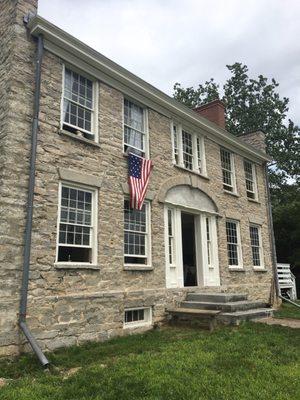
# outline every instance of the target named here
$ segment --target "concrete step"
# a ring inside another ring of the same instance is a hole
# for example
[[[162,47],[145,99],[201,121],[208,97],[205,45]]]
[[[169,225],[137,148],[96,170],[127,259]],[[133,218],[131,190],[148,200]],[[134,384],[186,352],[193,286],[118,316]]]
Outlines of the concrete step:
[[[247,321],[255,319],[259,319],[269,317],[273,315],[273,311],[275,311],[271,308],[260,308],[256,309],[253,309],[244,311],[228,312],[223,312],[219,314],[218,314],[216,318],[218,322],[227,325],[238,325],[243,321]]]
[[[188,293],[187,296],[187,301],[207,302],[224,303],[232,302],[237,301],[246,301],[247,299],[247,295],[245,294],[241,294],[219,293],[200,293],[194,292],[196,293]]]
[[[184,301],[180,304],[184,308],[214,310],[220,310],[224,312],[245,311],[246,310],[261,308],[265,308],[268,306],[264,303],[259,301],[253,301],[241,300],[243,301],[225,302],[226,303],[220,302],[214,302]]]

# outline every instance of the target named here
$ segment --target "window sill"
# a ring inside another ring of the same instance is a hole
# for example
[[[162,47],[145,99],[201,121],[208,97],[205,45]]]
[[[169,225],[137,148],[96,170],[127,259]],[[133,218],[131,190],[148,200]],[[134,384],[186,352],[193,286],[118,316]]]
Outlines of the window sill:
[[[78,136],[65,130],[61,129],[59,132],[60,135],[65,136],[66,136],[73,139],[89,145],[100,148],[100,144],[96,142],[85,138],[80,136]]]
[[[253,270],[256,272],[268,272],[268,270],[264,267],[253,267]]]
[[[54,264],[54,265],[56,269],[84,269],[91,270],[89,269],[96,270],[100,270],[100,266],[96,264],[84,263],[62,263],[58,262]]]
[[[242,267],[233,267],[229,266],[228,269],[229,267],[229,271],[236,272],[245,272],[245,269]]]
[[[207,180],[210,180],[210,178],[206,175],[200,173],[196,171],[188,169],[179,165],[175,164],[173,164],[174,167],[187,172],[190,173],[191,173]]]
[[[152,325],[152,323],[150,322],[144,322],[142,323],[133,323],[132,325],[130,324],[124,324],[123,327],[124,330],[136,329],[140,328],[151,327]]]
[[[123,269],[127,271],[152,271],[154,269],[153,266],[141,265],[134,265],[126,264]]]
[[[231,192],[227,190],[223,189],[223,192],[226,194],[233,196],[237,198],[241,197],[240,196],[239,194],[235,192]]]
[[[260,204],[261,204],[261,202],[255,199],[249,198],[247,196],[247,200],[253,203]]]

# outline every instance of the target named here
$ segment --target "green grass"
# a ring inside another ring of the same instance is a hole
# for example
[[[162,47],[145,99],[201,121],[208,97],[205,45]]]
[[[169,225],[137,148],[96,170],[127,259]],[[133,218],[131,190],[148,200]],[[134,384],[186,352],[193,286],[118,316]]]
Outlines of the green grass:
[[[300,319],[300,308],[298,308],[293,305],[286,302],[283,302],[279,310],[278,310],[274,312],[274,316],[277,318],[285,318]],[[300,305],[300,300],[296,300],[295,302]]]
[[[28,355],[14,361],[4,360],[0,361],[0,377],[11,378],[11,382],[0,390],[0,400],[41,400],[45,399],[58,400],[94,400],[107,399],[134,400],[138,399],[151,400],[254,400],[277,400],[300,399],[300,334],[298,330],[283,327],[249,323],[237,328],[224,328],[211,333],[194,329],[182,328],[169,328],[121,338],[117,338],[104,343],[89,343],[80,347],[73,347],[57,351],[48,355],[55,368],[50,372],[43,372],[34,357]],[[68,376],[67,371],[77,367],[81,367],[75,374]]]

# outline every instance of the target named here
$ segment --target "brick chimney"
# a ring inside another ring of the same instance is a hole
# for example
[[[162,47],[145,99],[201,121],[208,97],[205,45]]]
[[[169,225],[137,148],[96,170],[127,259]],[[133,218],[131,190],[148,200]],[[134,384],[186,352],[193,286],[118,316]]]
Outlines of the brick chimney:
[[[221,100],[217,99],[210,102],[195,108],[193,110],[205,118],[216,124],[222,128],[225,129],[225,108],[224,104]]]

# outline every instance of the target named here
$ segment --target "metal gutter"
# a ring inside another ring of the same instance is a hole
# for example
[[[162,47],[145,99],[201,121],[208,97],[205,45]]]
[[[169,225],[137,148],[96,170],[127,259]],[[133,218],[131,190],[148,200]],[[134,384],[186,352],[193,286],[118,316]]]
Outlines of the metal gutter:
[[[33,117],[31,137],[30,171],[29,172],[29,183],[26,213],[26,222],[24,242],[24,256],[22,280],[19,317],[19,325],[24,334],[42,365],[45,366],[49,365],[49,361],[41,350],[26,324],[28,287],[29,282],[31,245],[32,231],[33,209],[34,190],[35,182],[35,170],[37,146],[38,122],[40,102],[41,67],[43,52],[43,38],[40,34],[38,38],[36,59],[35,82]]]
[[[282,296],[280,290],[277,269],[277,265],[276,246],[274,232],[273,223],[272,208],[271,201],[270,188],[268,172],[267,163],[265,163],[265,177],[266,183],[267,201],[268,215],[270,238],[271,249],[272,259],[273,274],[274,276],[275,290],[277,298]]]
[[[29,21],[28,25],[31,34],[35,36],[43,34],[45,41],[45,48],[57,55],[66,61],[65,58],[69,58],[70,62],[74,61],[75,64],[80,61],[89,67],[92,74],[98,79],[128,94],[141,96],[151,103],[161,112],[165,111],[165,115],[172,117],[182,118],[189,123],[195,125],[199,128],[205,130],[207,134],[211,136],[212,140],[221,141],[253,157],[261,162],[266,161],[271,161],[270,157],[263,152],[246,143],[241,139],[214,124],[153,86],[112,61],[93,49],[40,16],[36,16]]]

